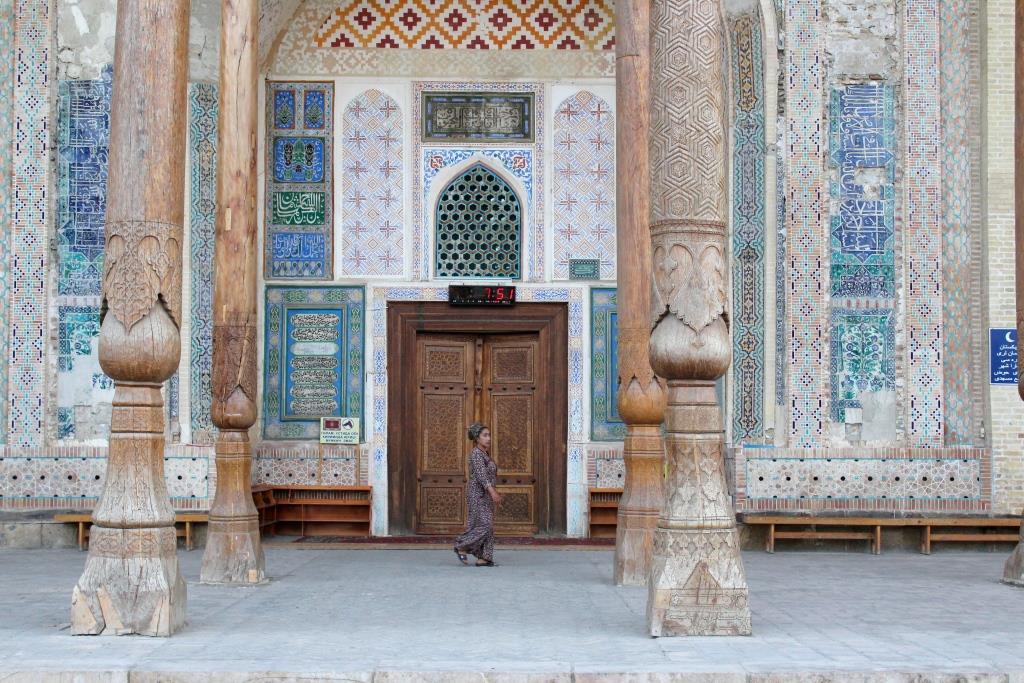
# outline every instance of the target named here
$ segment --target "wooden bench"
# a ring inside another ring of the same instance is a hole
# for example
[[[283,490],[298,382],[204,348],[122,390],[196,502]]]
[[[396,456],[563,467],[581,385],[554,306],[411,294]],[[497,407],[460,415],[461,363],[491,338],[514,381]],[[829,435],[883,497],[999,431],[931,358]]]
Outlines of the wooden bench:
[[[983,530],[992,528],[1021,527],[1020,517],[904,517],[900,518],[882,517],[770,515],[744,514],[741,521],[748,525],[768,525],[766,551],[772,554],[775,550],[775,542],[780,539],[849,540],[868,540],[872,554],[881,554],[882,527],[917,527],[921,529],[921,553],[931,554],[931,543],[941,541],[967,541],[972,542],[1015,541],[1019,540],[1019,533],[990,533]],[[978,529],[973,532],[963,532],[964,528]],[[943,530],[956,527],[959,531],[951,532]],[[834,530],[822,530],[817,527],[832,527]],[[797,527],[794,529],[781,529],[777,527]],[[943,531],[933,533],[933,527]]]
[[[193,550],[193,543],[192,524],[208,523],[208,513],[177,512],[175,518],[176,537],[184,537],[186,550]],[[86,550],[88,546],[88,541],[90,529],[92,523],[91,512],[80,512],[76,513],[59,513],[54,516],[55,522],[76,523],[78,527],[78,543],[80,550]]]

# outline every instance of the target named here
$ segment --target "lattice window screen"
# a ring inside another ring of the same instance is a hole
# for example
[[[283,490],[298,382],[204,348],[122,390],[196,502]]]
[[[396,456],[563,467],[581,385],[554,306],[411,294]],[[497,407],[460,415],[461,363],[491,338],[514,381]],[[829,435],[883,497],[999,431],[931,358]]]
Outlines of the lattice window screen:
[[[485,166],[476,164],[453,180],[440,194],[435,212],[436,226],[436,272],[438,277],[499,277],[507,279],[520,279],[521,272],[522,205],[517,195],[505,181]]]

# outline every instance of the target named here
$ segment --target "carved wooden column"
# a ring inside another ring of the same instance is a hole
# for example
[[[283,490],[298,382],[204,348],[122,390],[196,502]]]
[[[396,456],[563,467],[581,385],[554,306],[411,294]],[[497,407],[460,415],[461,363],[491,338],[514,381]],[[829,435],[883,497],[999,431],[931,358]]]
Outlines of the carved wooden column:
[[[651,258],[648,224],[650,213],[650,180],[648,160],[650,60],[648,38],[649,0],[618,0],[616,4],[616,97],[618,320],[618,411],[627,427],[624,450],[625,472],[624,489],[618,511],[614,580],[617,585],[646,585],[649,574],[652,540],[662,501],[662,477],[664,450],[660,426],[664,415],[665,395],[663,387],[651,368],[648,356]]]
[[[1024,2],[1017,0],[1015,12],[1015,165],[1014,171],[1015,235],[1015,269],[1017,336],[1019,349],[1024,331]],[[1021,538],[1015,550],[1004,566],[1003,582],[1024,586],[1024,522],[1020,532]],[[1024,400],[1024,366],[1018,352],[1018,395]]]
[[[258,259],[256,249],[256,156],[258,71],[257,64],[258,0],[222,0],[220,67],[218,189],[215,244],[213,322],[213,378],[211,416],[219,431],[216,447],[217,482],[201,573],[203,583],[247,584],[263,581],[265,561],[260,539],[257,511],[252,500],[251,483],[252,452],[248,432],[256,419],[256,292]]]
[[[731,498],[726,487],[723,456],[723,423],[715,392],[715,380],[725,374],[731,358],[724,258],[727,209],[724,58],[725,35],[719,5],[715,0],[652,0],[650,31],[651,67],[651,231],[653,266],[651,362],[654,372],[668,380],[668,403],[665,422],[668,471],[663,508],[655,531],[647,613],[651,636],[750,634],[748,595]]]
[[[121,0],[118,4],[112,103],[103,288],[99,350],[101,368],[116,382],[104,493],[94,511],[88,560],[72,596],[71,624],[73,634],[140,634],[166,637],[182,626],[186,614],[186,585],[178,567],[173,511],[164,480],[164,416],[161,386],[177,369],[180,352],[181,290],[181,248],[184,205],[184,174],[189,0]]]

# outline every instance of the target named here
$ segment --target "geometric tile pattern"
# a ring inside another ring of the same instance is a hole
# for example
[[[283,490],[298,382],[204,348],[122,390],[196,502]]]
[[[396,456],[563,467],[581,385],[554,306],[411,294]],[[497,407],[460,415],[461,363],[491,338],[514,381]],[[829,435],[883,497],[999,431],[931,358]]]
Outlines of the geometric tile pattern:
[[[849,501],[906,499],[923,500],[978,500],[982,497],[981,474],[981,461],[976,459],[942,458],[899,459],[876,457],[846,458],[841,460],[791,457],[787,458],[747,458],[746,463],[746,494],[748,498]]]
[[[837,211],[831,216],[831,296],[836,297],[864,297],[893,299],[895,294],[894,218],[896,157],[895,114],[895,98],[892,86],[877,84],[860,84],[833,88],[829,119],[830,131],[830,158],[840,177],[831,183],[830,193]]]
[[[413,179],[421,185],[413,190],[412,279],[424,280],[431,277],[434,207],[430,200],[432,180],[441,172],[455,164],[473,165],[469,158],[494,160],[489,166],[495,166],[514,177],[525,189],[525,209],[523,213],[522,247],[524,280],[543,281],[545,265],[544,205],[545,192],[534,192],[534,188],[544,188],[545,159],[544,155],[545,137],[544,119],[545,105],[545,87],[535,82],[413,81],[411,102],[420,102],[424,93],[532,93],[535,104],[533,144],[510,148],[484,144],[477,145],[462,143],[459,148],[443,147],[425,148],[418,135],[414,135]],[[419,106],[412,108],[413,131],[422,131],[422,113]],[[434,194],[439,194],[443,187],[438,187]],[[446,175],[455,176],[449,170]]]
[[[270,279],[333,279],[333,109],[334,87],[332,83],[290,82],[267,82],[267,171],[265,209],[267,231],[265,237],[265,278]]]
[[[941,39],[942,189],[943,320],[944,408],[945,444],[950,445],[968,445],[980,440],[979,432],[983,419],[978,388],[983,382],[974,369],[973,340],[980,331],[975,328],[973,302],[978,300],[982,292],[973,272],[981,270],[974,254],[979,253],[981,236],[977,228],[979,208],[972,204],[973,184],[971,134],[979,125],[975,118],[977,94],[971,87],[971,77],[975,74],[971,47],[973,30],[971,16],[977,9],[973,0],[940,0]]]
[[[46,290],[48,260],[47,245],[49,165],[50,97],[49,73],[52,26],[49,0],[20,0],[16,5],[15,38],[13,183],[14,197],[12,214],[10,293],[11,318],[9,431],[7,443],[19,446],[41,445],[43,439],[46,386],[47,311]]]
[[[942,252],[941,159],[939,153],[941,134],[939,104],[939,0],[907,0],[904,5],[904,60],[903,77],[905,110],[904,143],[904,226],[906,258],[906,333],[909,410],[907,436],[911,446],[941,446],[944,440],[942,399],[943,381],[942,348],[943,343]]]
[[[731,39],[733,145],[732,150],[732,201],[733,359],[732,370],[735,383],[732,410],[732,444],[762,439],[764,434],[765,342],[765,151],[765,116],[762,35],[762,21],[758,11],[729,20]]]
[[[827,408],[828,334],[827,297],[827,245],[824,232],[826,206],[824,156],[826,142],[823,129],[825,61],[822,0],[790,0],[786,3],[785,34],[786,56],[785,88],[787,112],[786,148],[786,256],[788,264],[786,281],[782,284],[788,293],[786,312],[790,443],[794,446],[812,446],[823,441]]]
[[[57,295],[100,295],[100,277],[102,271],[110,117],[110,103],[112,70],[107,66],[100,80],[65,81],[59,84],[58,134],[58,217],[57,233],[58,264]]]
[[[339,416],[362,417],[364,352],[364,292],[362,287],[292,287],[278,286],[266,288],[263,434],[265,439],[319,439],[321,416]]]
[[[784,409],[786,399],[787,365],[783,360],[786,356],[786,339],[788,330],[786,272],[787,257],[786,202],[786,177],[785,146],[781,141],[782,133],[785,129],[784,120],[780,116],[777,129],[780,139],[777,145],[776,160],[776,256],[774,265],[776,278],[775,305],[775,338],[776,352],[775,385],[775,403],[779,410]]]
[[[534,3],[512,2],[495,2],[487,0],[351,0],[335,8],[322,22],[312,39],[316,47],[347,48],[510,50],[552,49],[563,50],[614,50],[614,3],[609,0],[550,0]]]
[[[0,301],[9,302],[11,281],[9,270],[12,209],[12,157],[14,129],[13,120],[14,98],[14,42],[13,38],[14,10],[13,0],[0,0]],[[8,337],[11,308],[5,303],[0,308],[0,443],[6,443],[7,430],[9,341]]]
[[[214,427],[210,415],[212,389],[213,271],[216,197],[217,185],[218,87],[214,84],[197,83],[189,85],[189,130],[188,137],[190,157],[189,179],[190,185],[190,275],[191,281],[190,304],[190,418],[193,443],[210,441]]]
[[[66,447],[61,454],[40,449],[38,454],[0,452],[0,507],[47,507],[62,508],[91,507],[96,504],[103,490],[107,468],[107,449],[103,447]],[[172,503],[176,509],[205,507],[209,494],[209,474],[211,459],[205,452],[187,448],[169,450],[163,461],[165,481]],[[67,450],[73,451],[75,455],[66,455]],[[178,454],[184,451],[194,451],[190,454]]]
[[[621,441],[626,436],[626,426],[618,414],[617,397],[617,290],[613,288],[591,288],[591,436],[594,441]]]
[[[373,89],[360,94],[346,106],[343,121],[343,200],[342,204],[343,272],[348,277],[401,276],[404,271],[404,176],[402,114],[396,102],[384,92]]]
[[[358,468],[359,462],[358,456],[320,456],[316,455],[270,456],[257,451],[253,461],[253,483],[267,485],[316,485],[349,486],[359,485],[360,481]]]
[[[832,311],[831,352],[831,413],[833,421],[844,422],[847,408],[861,408],[860,395],[866,392],[894,391],[896,386],[895,377],[896,360],[895,319],[893,309],[889,308],[851,310],[834,307]]]
[[[617,458],[602,458],[593,460],[595,471],[592,486],[596,488],[623,488],[625,481],[625,473],[624,460],[621,457]]]
[[[613,110],[605,100],[586,90],[581,90],[559,104],[555,110],[554,127],[552,196],[554,203],[554,279],[569,279],[569,259],[596,259],[600,261],[600,271],[604,279],[615,279],[615,230],[615,120]]]

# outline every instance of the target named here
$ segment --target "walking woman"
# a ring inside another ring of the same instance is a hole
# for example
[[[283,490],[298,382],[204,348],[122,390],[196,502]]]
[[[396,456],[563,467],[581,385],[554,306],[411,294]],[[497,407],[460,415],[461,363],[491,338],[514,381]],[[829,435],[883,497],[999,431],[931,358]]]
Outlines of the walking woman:
[[[468,510],[469,509],[467,530],[455,540],[454,551],[463,564],[468,565],[467,553],[472,554],[477,558],[476,566],[496,566],[493,560],[494,536],[494,513],[495,507],[503,497],[495,490],[497,466],[489,455],[491,436],[489,429],[483,424],[475,423],[468,428],[468,437],[474,444],[469,460],[470,478],[467,488]]]

